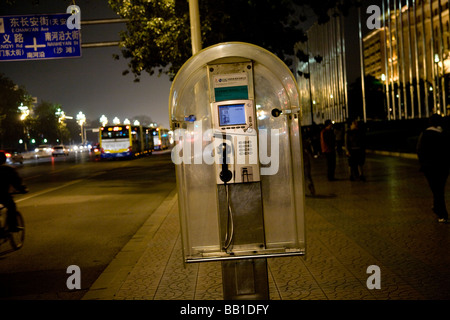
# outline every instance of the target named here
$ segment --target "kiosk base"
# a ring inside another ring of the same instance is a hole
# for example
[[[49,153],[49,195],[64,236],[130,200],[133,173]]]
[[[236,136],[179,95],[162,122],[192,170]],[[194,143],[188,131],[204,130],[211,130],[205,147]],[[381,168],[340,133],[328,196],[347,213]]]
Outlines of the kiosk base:
[[[223,294],[224,300],[269,300],[268,274],[267,263],[267,259],[263,258],[256,258],[254,259],[247,259],[227,261],[222,261]]]

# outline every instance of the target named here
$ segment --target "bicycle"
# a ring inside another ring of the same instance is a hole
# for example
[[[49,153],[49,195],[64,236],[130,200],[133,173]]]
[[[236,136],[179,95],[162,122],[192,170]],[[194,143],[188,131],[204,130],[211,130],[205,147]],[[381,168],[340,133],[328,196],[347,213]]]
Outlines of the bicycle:
[[[0,247],[4,243],[9,241],[10,244],[13,250],[19,250],[23,245],[25,237],[25,228],[24,219],[20,212],[17,211],[16,217],[17,219],[17,226],[20,231],[14,232],[10,232],[7,223],[7,209],[4,205],[0,205]]]

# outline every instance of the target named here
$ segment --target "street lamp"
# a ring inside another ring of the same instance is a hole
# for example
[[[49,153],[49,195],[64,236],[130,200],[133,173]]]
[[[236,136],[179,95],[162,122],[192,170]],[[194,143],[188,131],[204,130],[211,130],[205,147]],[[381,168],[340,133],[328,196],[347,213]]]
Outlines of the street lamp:
[[[117,125],[120,124],[120,121],[118,117],[115,117],[113,120],[113,124]]]
[[[140,124],[141,123],[137,120],[135,120],[134,123],[135,126],[139,126]]]
[[[61,123],[66,119],[66,117],[65,112],[60,109],[62,108],[58,108],[56,112],[55,111],[55,115],[59,116],[58,117],[58,122]]]
[[[129,119],[127,118],[126,118],[123,123],[123,124],[128,125],[131,123]]]
[[[59,128],[60,142],[60,144],[63,144],[62,133],[62,129],[64,125],[64,121],[66,118],[65,112],[60,109],[62,108],[57,108],[57,111],[55,113],[56,116],[58,116]]]
[[[19,109],[21,113],[20,120],[22,120],[22,121],[26,119],[30,112],[29,113],[29,109],[28,106],[24,106],[22,102],[21,105],[17,108]]]
[[[86,118],[84,114],[81,111],[77,114],[76,118],[77,122],[80,126],[81,130],[81,140],[83,146],[84,144],[84,128],[83,128],[85,121],[86,123]]]
[[[30,112],[28,106],[24,106],[22,102],[21,105],[17,108],[20,110],[21,114],[20,119],[23,123],[24,127],[25,140],[24,144],[24,148],[26,152],[28,151],[27,142],[28,136],[28,132],[27,127],[25,123],[26,118],[29,116]]]
[[[104,128],[104,125],[105,127],[108,122],[108,120],[106,116],[104,115],[103,114],[100,118],[100,122]]]

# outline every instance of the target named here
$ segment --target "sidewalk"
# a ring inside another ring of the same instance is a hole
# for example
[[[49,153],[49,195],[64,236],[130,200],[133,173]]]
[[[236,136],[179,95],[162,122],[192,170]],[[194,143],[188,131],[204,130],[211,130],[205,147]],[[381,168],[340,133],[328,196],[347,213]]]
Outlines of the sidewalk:
[[[305,256],[275,258],[268,258],[270,300],[423,300],[450,299],[450,225],[439,224],[430,209],[431,194],[422,175],[418,170],[417,160],[368,154],[366,165],[366,182],[348,180],[346,158],[338,158],[336,174],[337,181],[327,182],[324,159],[313,159],[313,174],[317,195],[305,197],[307,241],[307,251]],[[208,262],[183,265],[179,228],[177,196],[174,190],[165,200],[105,270],[84,296],[83,300],[223,300],[221,266],[220,262]],[[371,274],[367,274],[367,268],[372,265],[379,266],[381,275],[381,289],[368,289],[366,282]],[[450,207],[450,196],[446,200]]]

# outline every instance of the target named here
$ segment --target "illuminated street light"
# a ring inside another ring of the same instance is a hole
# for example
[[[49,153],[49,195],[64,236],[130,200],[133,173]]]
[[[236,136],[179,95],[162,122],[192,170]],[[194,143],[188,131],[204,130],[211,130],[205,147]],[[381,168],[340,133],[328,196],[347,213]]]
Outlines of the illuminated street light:
[[[77,114],[76,119],[80,126],[84,124],[86,120],[86,118],[84,114],[81,111]]]
[[[57,141],[58,143],[62,144],[62,128],[65,126],[64,121],[66,118],[65,112],[60,109],[62,108],[57,108],[57,110],[55,113],[56,116],[58,116],[58,122],[61,124],[58,130],[61,140],[60,142],[58,138]]]
[[[22,102],[21,105],[17,108],[19,109],[21,113],[20,120],[22,120],[22,121],[26,119],[30,112],[28,106],[24,106]]]
[[[123,123],[123,124],[128,125],[131,123],[129,119],[126,118]]]
[[[59,116],[58,117],[58,122],[61,123],[66,119],[66,117],[65,112],[60,109],[62,108],[58,108],[56,112],[55,111],[55,115]]]
[[[21,113],[20,120],[23,121],[24,129],[24,133],[26,137],[25,141],[24,146],[25,151],[28,151],[28,147],[26,141],[28,137],[28,130],[25,124],[25,119],[29,116],[30,112],[28,106],[24,106],[22,102],[21,105],[17,108],[19,109]]]
[[[108,120],[106,116],[104,115],[103,114],[100,118],[100,122],[104,128],[104,125],[105,127],[108,122]]]
[[[116,116],[113,120],[113,124],[117,125],[120,124],[120,119],[117,117]]]
[[[76,118],[77,122],[80,126],[81,132],[81,142],[83,146],[85,141],[84,136],[84,128],[83,128],[85,121],[86,123],[86,118],[84,114],[80,111],[77,115]]]
[[[137,120],[135,120],[134,123],[135,126],[139,126],[140,124],[141,123]]]

